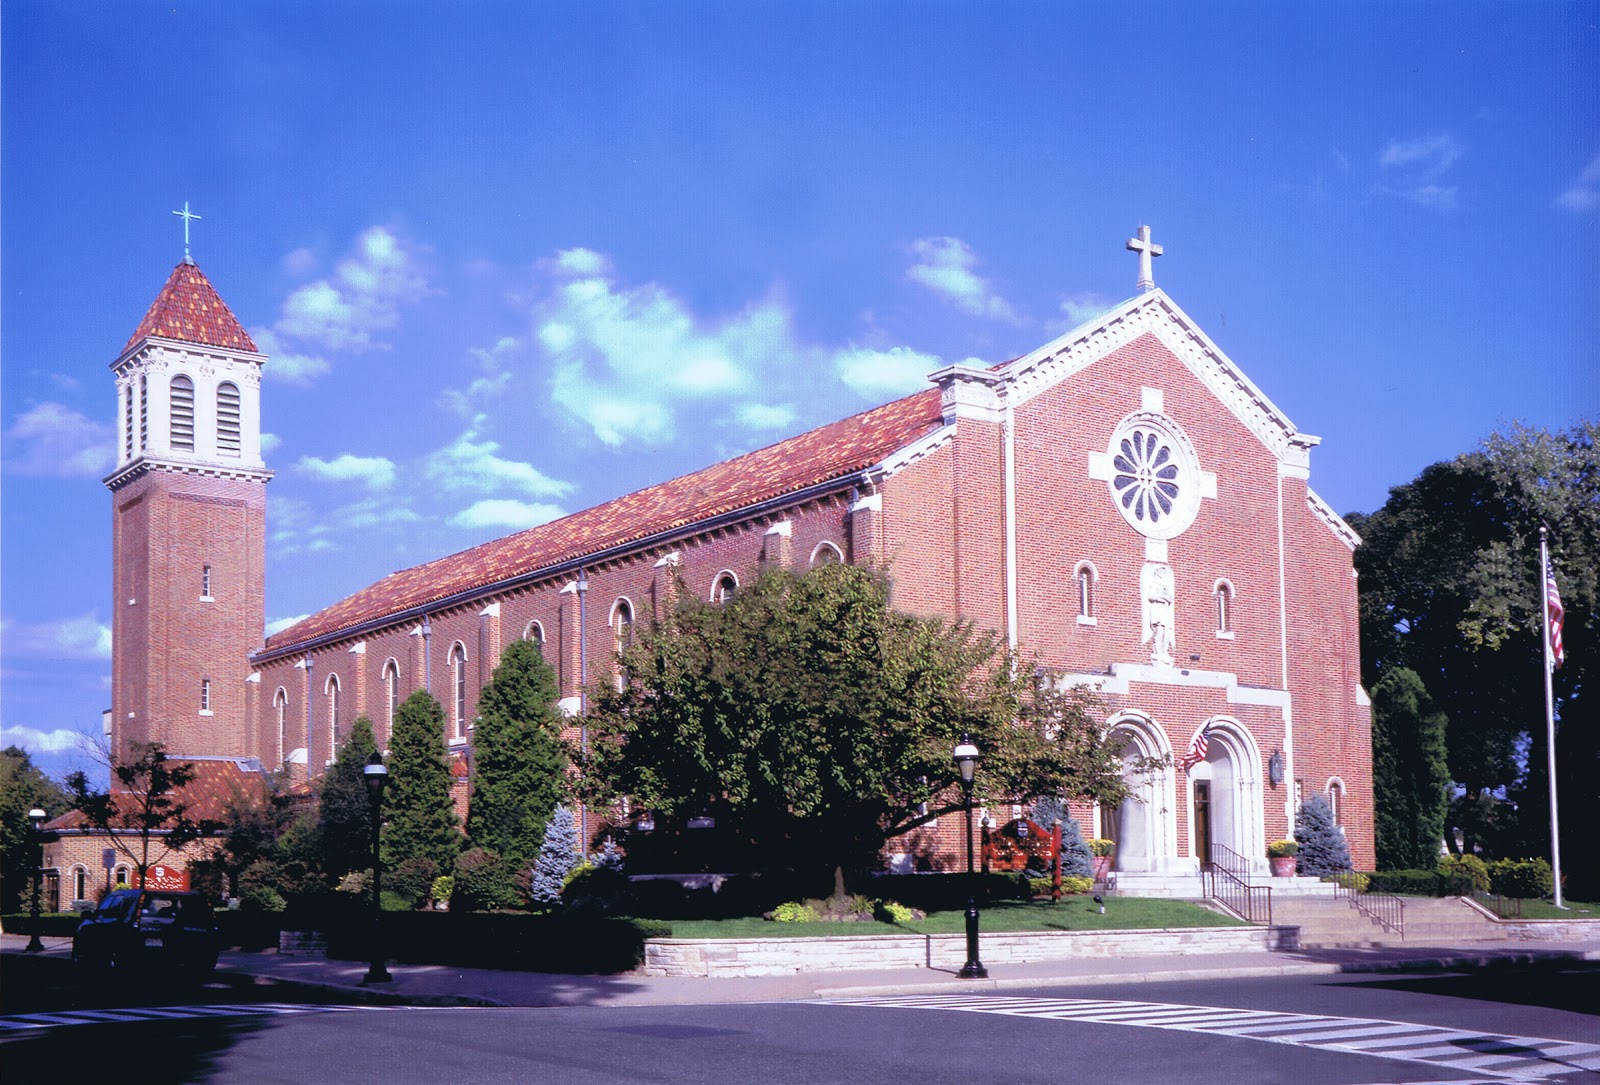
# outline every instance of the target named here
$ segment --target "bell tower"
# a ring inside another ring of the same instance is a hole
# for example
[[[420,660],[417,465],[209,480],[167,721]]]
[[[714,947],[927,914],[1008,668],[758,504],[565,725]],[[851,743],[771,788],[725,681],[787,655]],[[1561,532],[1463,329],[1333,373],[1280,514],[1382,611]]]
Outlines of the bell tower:
[[[172,755],[255,756],[247,711],[248,656],[264,639],[265,486],[272,476],[261,457],[260,380],[265,358],[187,252],[112,365],[117,391],[117,465],[104,480],[112,494],[114,586],[111,744],[120,757],[132,741],[161,741]]]

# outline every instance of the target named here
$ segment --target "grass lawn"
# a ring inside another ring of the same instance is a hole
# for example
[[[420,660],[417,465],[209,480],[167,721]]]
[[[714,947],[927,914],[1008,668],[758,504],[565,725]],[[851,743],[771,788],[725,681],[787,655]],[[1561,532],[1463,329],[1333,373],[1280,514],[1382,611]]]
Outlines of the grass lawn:
[[[981,909],[981,930],[985,933],[1093,930],[1111,930],[1243,925],[1238,921],[1188,902],[1141,898],[1106,898],[1106,914],[1101,916],[1091,898],[1073,896],[1054,904],[1043,902],[1000,902]],[[673,937],[694,939],[863,936],[897,934],[959,934],[965,931],[964,911],[932,912],[927,919],[903,924],[878,923],[772,922],[755,916],[716,920],[669,920]]]
[[[1600,919],[1600,904],[1564,901],[1565,909],[1557,909],[1550,900],[1530,900],[1521,901],[1520,915],[1513,900],[1500,902],[1501,912],[1506,918],[1537,919]],[[1490,911],[1496,911],[1497,906],[1495,898],[1479,899]]]

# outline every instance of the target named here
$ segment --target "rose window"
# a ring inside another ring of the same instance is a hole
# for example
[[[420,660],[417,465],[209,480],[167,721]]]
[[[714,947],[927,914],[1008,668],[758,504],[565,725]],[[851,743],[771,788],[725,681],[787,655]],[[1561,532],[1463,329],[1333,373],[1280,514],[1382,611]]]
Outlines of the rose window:
[[[1135,520],[1155,525],[1172,514],[1181,492],[1180,469],[1169,443],[1161,434],[1147,430],[1135,429],[1120,440],[1112,459],[1115,472],[1110,483],[1125,514]]]

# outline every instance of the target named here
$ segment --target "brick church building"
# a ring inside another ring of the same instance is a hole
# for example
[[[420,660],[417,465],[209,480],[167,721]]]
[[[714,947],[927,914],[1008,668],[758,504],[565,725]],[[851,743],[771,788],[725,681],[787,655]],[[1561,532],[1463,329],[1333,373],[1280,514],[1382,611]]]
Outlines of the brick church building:
[[[1139,293],[1106,313],[1019,358],[992,367],[955,364],[932,374],[926,390],[591,508],[388,576],[263,641],[266,467],[260,450],[262,356],[200,270],[185,257],[117,360],[118,462],[113,474],[115,602],[112,744],[158,737],[173,754],[255,759],[303,780],[321,774],[357,716],[368,716],[385,745],[397,705],[424,687],[446,708],[444,742],[465,774],[478,695],[511,638],[535,638],[556,669],[568,712],[581,714],[583,685],[610,672],[618,643],[671,606],[678,586],[716,600],[769,565],[799,570],[827,561],[873,562],[887,569],[898,610],[976,621],[1043,665],[1051,681],[1091,686],[1101,697],[1111,738],[1137,754],[1171,755],[1175,766],[1145,780],[1122,809],[1085,811],[1096,834],[1115,838],[1117,867],[1130,878],[1192,873],[1214,843],[1243,855],[1264,873],[1267,842],[1290,834],[1297,802],[1317,792],[1331,799],[1358,868],[1373,868],[1370,709],[1359,682],[1354,533],[1308,485],[1314,437],[1303,433],[1151,278],[1149,232],[1141,227]],[[1187,770],[1176,764],[1203,733],[1204,759]],[[954,847],[955,826],[935,835]]]

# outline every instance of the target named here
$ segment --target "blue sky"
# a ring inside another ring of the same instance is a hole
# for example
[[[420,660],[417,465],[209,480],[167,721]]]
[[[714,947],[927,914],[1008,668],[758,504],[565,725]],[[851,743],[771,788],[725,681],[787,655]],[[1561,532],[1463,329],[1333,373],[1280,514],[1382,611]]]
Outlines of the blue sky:
[[[78,2],[4,0],[0,23],[0,270],[3,274],[0,709],[5,733],[53,772],[89,761],[76,747],[109,704],[110,506],[114,389],[108,367],[183,253],[177,207],[192,204],[194,258],[267,354],[263,426],[269,440],[268,622],[309,613],[385,574],[758,446],[913,390],[940,363],[1015,357],[1134,292],[1135,258],[1122,244],[1144,222],[1164,248],[1155,279],[1304,431],[1320,435],[1311,484],[1340,512],[1376,509],[1389,489],[1514,419],[1556,428],[1599,414],[1596,238],[1600,217],[1600,9],[1591,4],[797,4]]]

